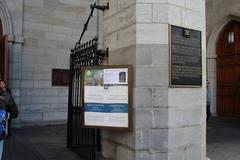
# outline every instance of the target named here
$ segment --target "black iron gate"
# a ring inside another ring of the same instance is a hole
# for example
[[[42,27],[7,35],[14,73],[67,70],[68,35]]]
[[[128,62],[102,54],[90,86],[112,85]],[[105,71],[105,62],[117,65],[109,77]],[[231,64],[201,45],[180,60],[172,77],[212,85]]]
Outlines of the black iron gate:
[[[82,45],[79,45],[73,49],[71,54],[70,61],[70,79],[69,92],[68,115],[68,124],[67,147],[77,153],[86,160],[95,160],[96,156],[97,150],[100,150],[100,129],[81,128],[81,123],[83,120],[81,116],[80,116],[83,111],[83,107],[81,103],[80,95],[81,87],[81,75],[80,73],[81,67],[86,66],[98,65],[102,63],[104,56],[106,56],[107,52],[103,52],[97,49],[97,39],[93,39],[93,40],[86,43]]]
[[[87,20],[85,24],[81,35],[79,41],[75,45],[74,49],[71,50],[70,63],[70,80],[69,89],[68,112],[68,120],[67,143],[67,148],[68,148],[80,155],[83,159],[88,160],[96,160],[96,154],[98,150],[99,152],[101,148],[100,135],[100,130],[92,128],[84,128],[80,126],[83,121],[81,115],[83,111],[83,107],[81,103],[81,94],[80,96],[81,88],[81,67],[87,66],[100,65],[105,57],[108,56],[108,50],[104,51],[105,50],[98,50],[97,43],[97,38],[94,39],[84,44],[80,44],[84,34],[87,30],[88,24],[93,14],[94,8],[103,11],[109,8],[109,3],[104,6],[100,6],[95,3],[90,6],[91,11]]]

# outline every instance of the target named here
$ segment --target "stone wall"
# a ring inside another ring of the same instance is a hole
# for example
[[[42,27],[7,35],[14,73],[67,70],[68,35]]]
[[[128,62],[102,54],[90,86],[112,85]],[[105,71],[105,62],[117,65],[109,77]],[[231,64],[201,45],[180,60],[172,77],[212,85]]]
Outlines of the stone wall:
[[[10,38],[9,41],[9,85],[19,106],[20,112],[20,116],[16,122],[22,125],[36,125],[56,123],[67,123],[68,87],[52,87],[52,68],[67,69],[69,68],[70,49],[74,47],[79,38],[90,11],[90,4],[94,2],[90,0],[15,0],[0,1],[1,7],[0,15],[4,26],[4,33],[8,33]],[[82,42],[92,39],[96,34],[96,12],[94,17],[89,24],[88,31],[86,32]]]
[[[122,1],[114,0],[109,0],[110,10],[104,12],[102,17],[103,23],[102,29],[103,37],[103,48],[109,47],[110,54],[109,55],[109,64],[131,64],[135,65],[136,61],[135,55],[136,49],[136,19],[135,14],[136,10],[135,7],[134,0],[120,0]],[[123,159],[125,160],[134,159],[135,155],[134,149],[135,145],[135,141],[136,137],[135,132],[123,132],[102,130],[102,142],[103,156],[112,159]],[[102,4],[106,3],[106,1],[102,1]],[[141,133],[138,134],[141,136]]]
[[[11,89],[14,96],[17,104],[20,104],[21,100],[20,94],[21,92],[20,82],[21,80],[21,55],[23,40],[22,34],[22,30],[23,22],[22,24],[23,14],[23,0],[10,0],[8,1],[1,1],[0,4],[0,16],[2,23],[3,29],[3,33],[8,35],[8,44],[9,72],[9,79],[8,84]],[[15,121],[19,126],[20,119],[20,115],[19,118]]]
[[[31,123],[29,124],[38,123],[46,123],[62,121],[66,124],[67,114],[68,92],[68,87],[52,87],[52,68],[68,69],[69,65],[70,49],[74,47],[75,44],[78,40],[82,31],[84,23],[85,23],[90,12],[90,5],[93,1],[87,0],[25,0],[24,3],[23,30],[24,43],[22,55],[22,78],[21,85],[22,89],[21,96],[21,109],[22,115],[21,120],[23,124]],[[96,18],[93,18],[89,24],[88,31],[85,33],[84,40],[91,40],[96,34]]]
[[[206,84],[205,86],[206,75],[205,22],[205,1],[189,0],[173,1],[175,0],[127,0],[108,0],[110,4],[110,10],[105,12],[103,18],[103,38],[104,46],[110,46],[109,64],[132,64],[134,68],[134,127],[133,132],[109,131],[104,130],[102,135],[103,145],[103,156],[111,159],[122,160],[120,159],[131,160],[177,160],[181,159],[196,160],[204,160],[206,155],[205,151],[206,147],[205,138],[206,134],[205,129],[205,115],[206,109],[205,98]],[[200,30],[202,34],[202,60],[203,64],[202,71],[203,75],[202,79],[203,83],[202,87],[198,88],[175,88],[169,87],[169,24]]]

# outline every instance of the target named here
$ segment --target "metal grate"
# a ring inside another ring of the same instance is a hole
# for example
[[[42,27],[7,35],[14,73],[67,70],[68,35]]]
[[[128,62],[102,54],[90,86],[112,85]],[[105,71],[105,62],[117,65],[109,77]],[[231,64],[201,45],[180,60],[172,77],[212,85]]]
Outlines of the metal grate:
[[[83,110],[83,106],[81,106],[80,92],[81,90],[81,75],[80,73],[81,67],[86,66],[100,65],[103,59],[107,52],[103,52],[97,49],[97,40],[96,38],[82,45],[79,45],[73,49],[70,58],[70,80],[69,91],[68,114],[68,126],[67,143],[67,147],[78,154],[86,160],[96,160],[96,153],[98,149],[99,151],[101,147],[100,140],[100,130],[98,129],[82,128],[81,125],[82,119],[81,114]]]

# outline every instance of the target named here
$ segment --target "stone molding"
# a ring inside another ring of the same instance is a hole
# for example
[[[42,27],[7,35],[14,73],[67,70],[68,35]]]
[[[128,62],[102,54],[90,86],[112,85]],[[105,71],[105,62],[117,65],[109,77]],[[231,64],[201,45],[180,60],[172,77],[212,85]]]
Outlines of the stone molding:
[[[24,38],[22,36],[18,36],[10,35],[8,37],[8,42],[16,43],[23,44],[24,42]]]
[[[3,26],[3,30],[5,34],[7,33],[11,35],[13,34],[13,30],[12,21],[8,7],[6,3],[6,1],[1,0],[0,3],[0,15],[2,22]]]

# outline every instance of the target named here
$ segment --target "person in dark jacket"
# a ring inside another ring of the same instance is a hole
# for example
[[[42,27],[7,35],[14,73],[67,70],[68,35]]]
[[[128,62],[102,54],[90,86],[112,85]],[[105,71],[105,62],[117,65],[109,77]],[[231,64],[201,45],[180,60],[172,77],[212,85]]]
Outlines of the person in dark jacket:
[[[5,81],[1,80],[0,81],[0,95],[4,100],[7,104],[7,108],[6,108],[9,113],[10,113],[10,117],[12,118],[16,118],[18,115],[18,109],[16,104],[12,96],[12,94],[10,90],[6,87],[6,85]]]
[[[11,91],[10,90],[6,88],[6,84],[5,81],[1,80],[0,81],[0,96],[4,98],[5,102],[10,106],[12,106],[14,102],[13,101],[12,94],[11,96]]]
[[[8,136],[11,134],[10,131],[10,126],[12,118],[16,118],[18,115],[18,111],[17,106],[12,96],[11,92],[6,86],[6,85],[5,81],[1,80],[0,81],[0,106],[1,108],[6,110],[6,111],[11,114],[10,115],[8,122],[8,133],[7,137]],[[1,140],[0,143],[0,160],[2,159],[3,144],[3,140]]]

